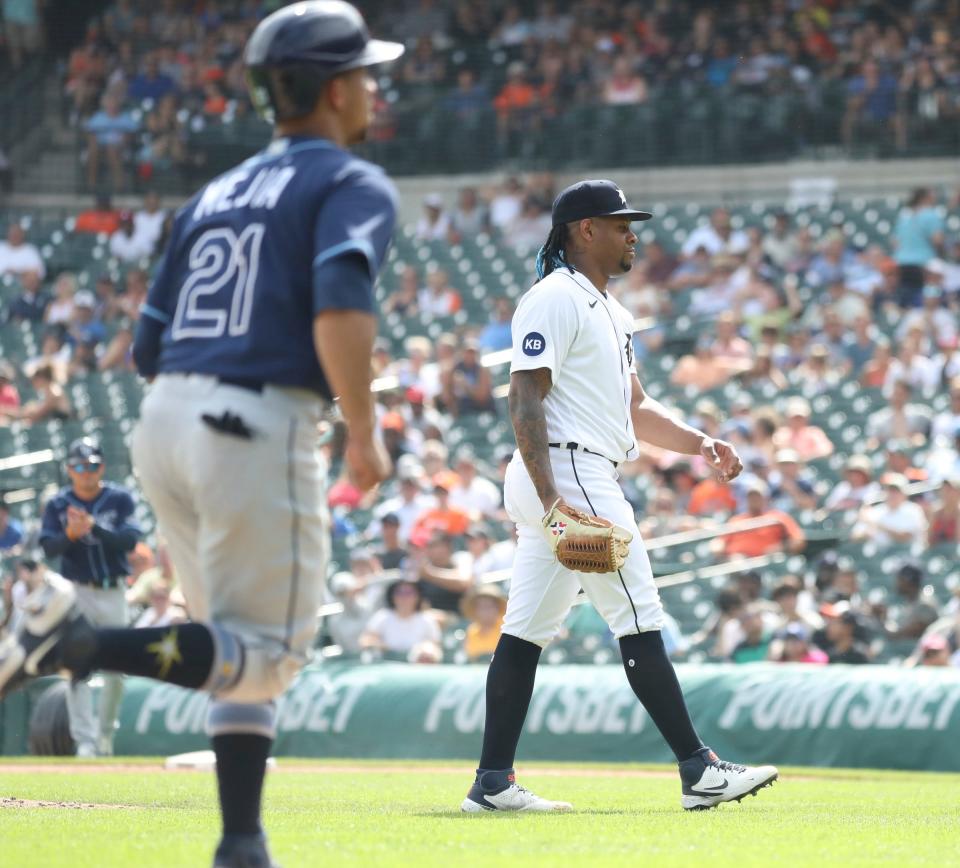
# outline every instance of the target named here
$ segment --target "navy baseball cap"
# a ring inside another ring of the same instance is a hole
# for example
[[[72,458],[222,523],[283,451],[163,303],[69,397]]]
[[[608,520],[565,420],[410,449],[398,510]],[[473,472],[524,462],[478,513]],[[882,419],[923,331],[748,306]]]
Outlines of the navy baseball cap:
[[[790,624],[785,628],[779,631],[776,635],[777,638],[784,639],[792,638],[802,641],[809,641],[810,635],[808,629],[801,623],[795,622]]]
[[[81,462],[92,464],[98,464],[103,462],[103,457],[101,448],[92,438],[86,437],[74,441],[70,444],[67,455],[67,463]]]
[[[604,216],[626,216],[632,221],[648,220],[652,217],[651,213],[630,208],[623,192],[612,180],[583,180],[569,186],[559,193],[553,204],[552,213],[552,226],[574,222],[588,218]]]

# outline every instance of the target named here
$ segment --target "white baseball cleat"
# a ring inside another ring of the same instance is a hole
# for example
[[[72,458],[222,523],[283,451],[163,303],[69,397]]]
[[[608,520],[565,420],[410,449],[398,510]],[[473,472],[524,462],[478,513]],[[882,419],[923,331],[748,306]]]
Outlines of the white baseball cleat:
[[[27,679],[55,672],[58,668],[58,647],[69,625],[79,617],[75,610],[76,593],[72,583],[60,576],[50,573],[40,587],[30,593],[25,599],[23,605],[24,616],[16,632],[0,643],[0,699]]]
[[[778,777],[777,767],[768,765],[753,767],[736,764],[720,760],[712,750],[704,748],[693,757],[679,764],[682,784],[682,807],[687,810],[703,810],[712,808],[724,802],[741,801],[746,795],[755,795],[762,788],[773,784]]]
[[[477,777],[468,794],[461,804],[461,811],[467,813],[479,813],[489,811],[512,811],[557,812],[573,810],[571,804],[565,802],[551,801],[540,797],[516,783],[514,769],[478,772]]]
[[[79,759],[88,759],[95,758],[99,755],[95,745],[91,743],[80,743],[77,747],[75,756]]]

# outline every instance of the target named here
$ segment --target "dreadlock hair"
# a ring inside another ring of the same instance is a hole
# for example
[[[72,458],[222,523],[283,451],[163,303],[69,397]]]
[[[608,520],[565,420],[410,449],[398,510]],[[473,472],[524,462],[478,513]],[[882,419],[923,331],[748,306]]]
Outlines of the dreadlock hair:
[[[574,272],[573,267],[566,261],[566,247],[568,240],[568,228],[566,224],[560,224],[552,228],[544,244],[539,250],[536,260],[536,270],[538,279],[542,279],[557,269],[565,267]]]

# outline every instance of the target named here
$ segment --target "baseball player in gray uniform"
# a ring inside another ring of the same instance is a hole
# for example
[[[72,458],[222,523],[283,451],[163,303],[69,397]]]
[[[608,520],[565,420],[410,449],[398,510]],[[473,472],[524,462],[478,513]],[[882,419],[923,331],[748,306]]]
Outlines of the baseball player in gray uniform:
[[[358,487],[367,491],[389,474],[389,459],[375,432],[370,363],[376,324],[373,286],[393,235],[397,193],[383,171],[346,150],[363,139],[370,123],[375,85],[367,67],[399,57],[404,46],[372,39],[358,10],[341,0],[307,0],[278,10],[260,23],[246,46],[245,61],[253,102],[275,122],[275,138],[263,151],[206,185],[178,212],[138,328],[133,354],[141,374],[155,380],[144,401],[133,444],[134,465],[168,541],[193,623],[166,628],[95,630],[77,613],[71,584],[52,580],[29,601],[23,629],[0,648],[0,695],[24,679],[63,666],[78,675],[96,669],[148,676],[212,694],[207,726],[216,756],[223,834],[214,857],[214,868],[267,868],[272,865],[260,821],[262,783],[276,724],[275,701],[306,659],[315,634],[329,547],[324,465],[318,449],[317,427],[324,404],[337,395],[348,432],[345,461]]]
[[[634,366],[632,317],[608,290],[609,280],[631,270],[637,240],[630,223],[652,215],[629,207],[622,191],[609,180],[586,180],[564,189],[553,203],[552,230],[537,259],[539,281],[522,297],[512,322],[513,349],[509,405],[518,446],[505,477],[505,507],[518,528],[518,543],[502,635],[488,672],[485,733],[477,776],[461,807],[464,812],[507,810],[548,811],[571,809],[568,803],[542,799],[515,782],[514,757],[531,696],[541,649],[554,639],[581,587],[619,640],[625,673],[632,689],[677,757],[684,809],[703,809],[741,798],[775,781],[778,773],[773,766],[750,767],[722,761],[698,737],[661,637],[662,608],[633,512],[618,484],[618,465],[638,455],[637,439],[684,454],[704,456],[722,482],[735,478],[743,468],[734,447],[680,422],[644,392]],[[611,524],[625,556],[604,572],[583,572],[562,565],[556,539],[592,522],[595,535]]]

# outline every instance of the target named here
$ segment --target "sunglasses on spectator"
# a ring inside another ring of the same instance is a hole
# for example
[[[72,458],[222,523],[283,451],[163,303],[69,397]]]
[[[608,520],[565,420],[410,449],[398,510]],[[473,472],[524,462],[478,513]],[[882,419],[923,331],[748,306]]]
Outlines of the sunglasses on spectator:
[[[69,466],[73,471],[77,473],[94,472],[98,471],[102,465],[98,463],[76,463]]]

